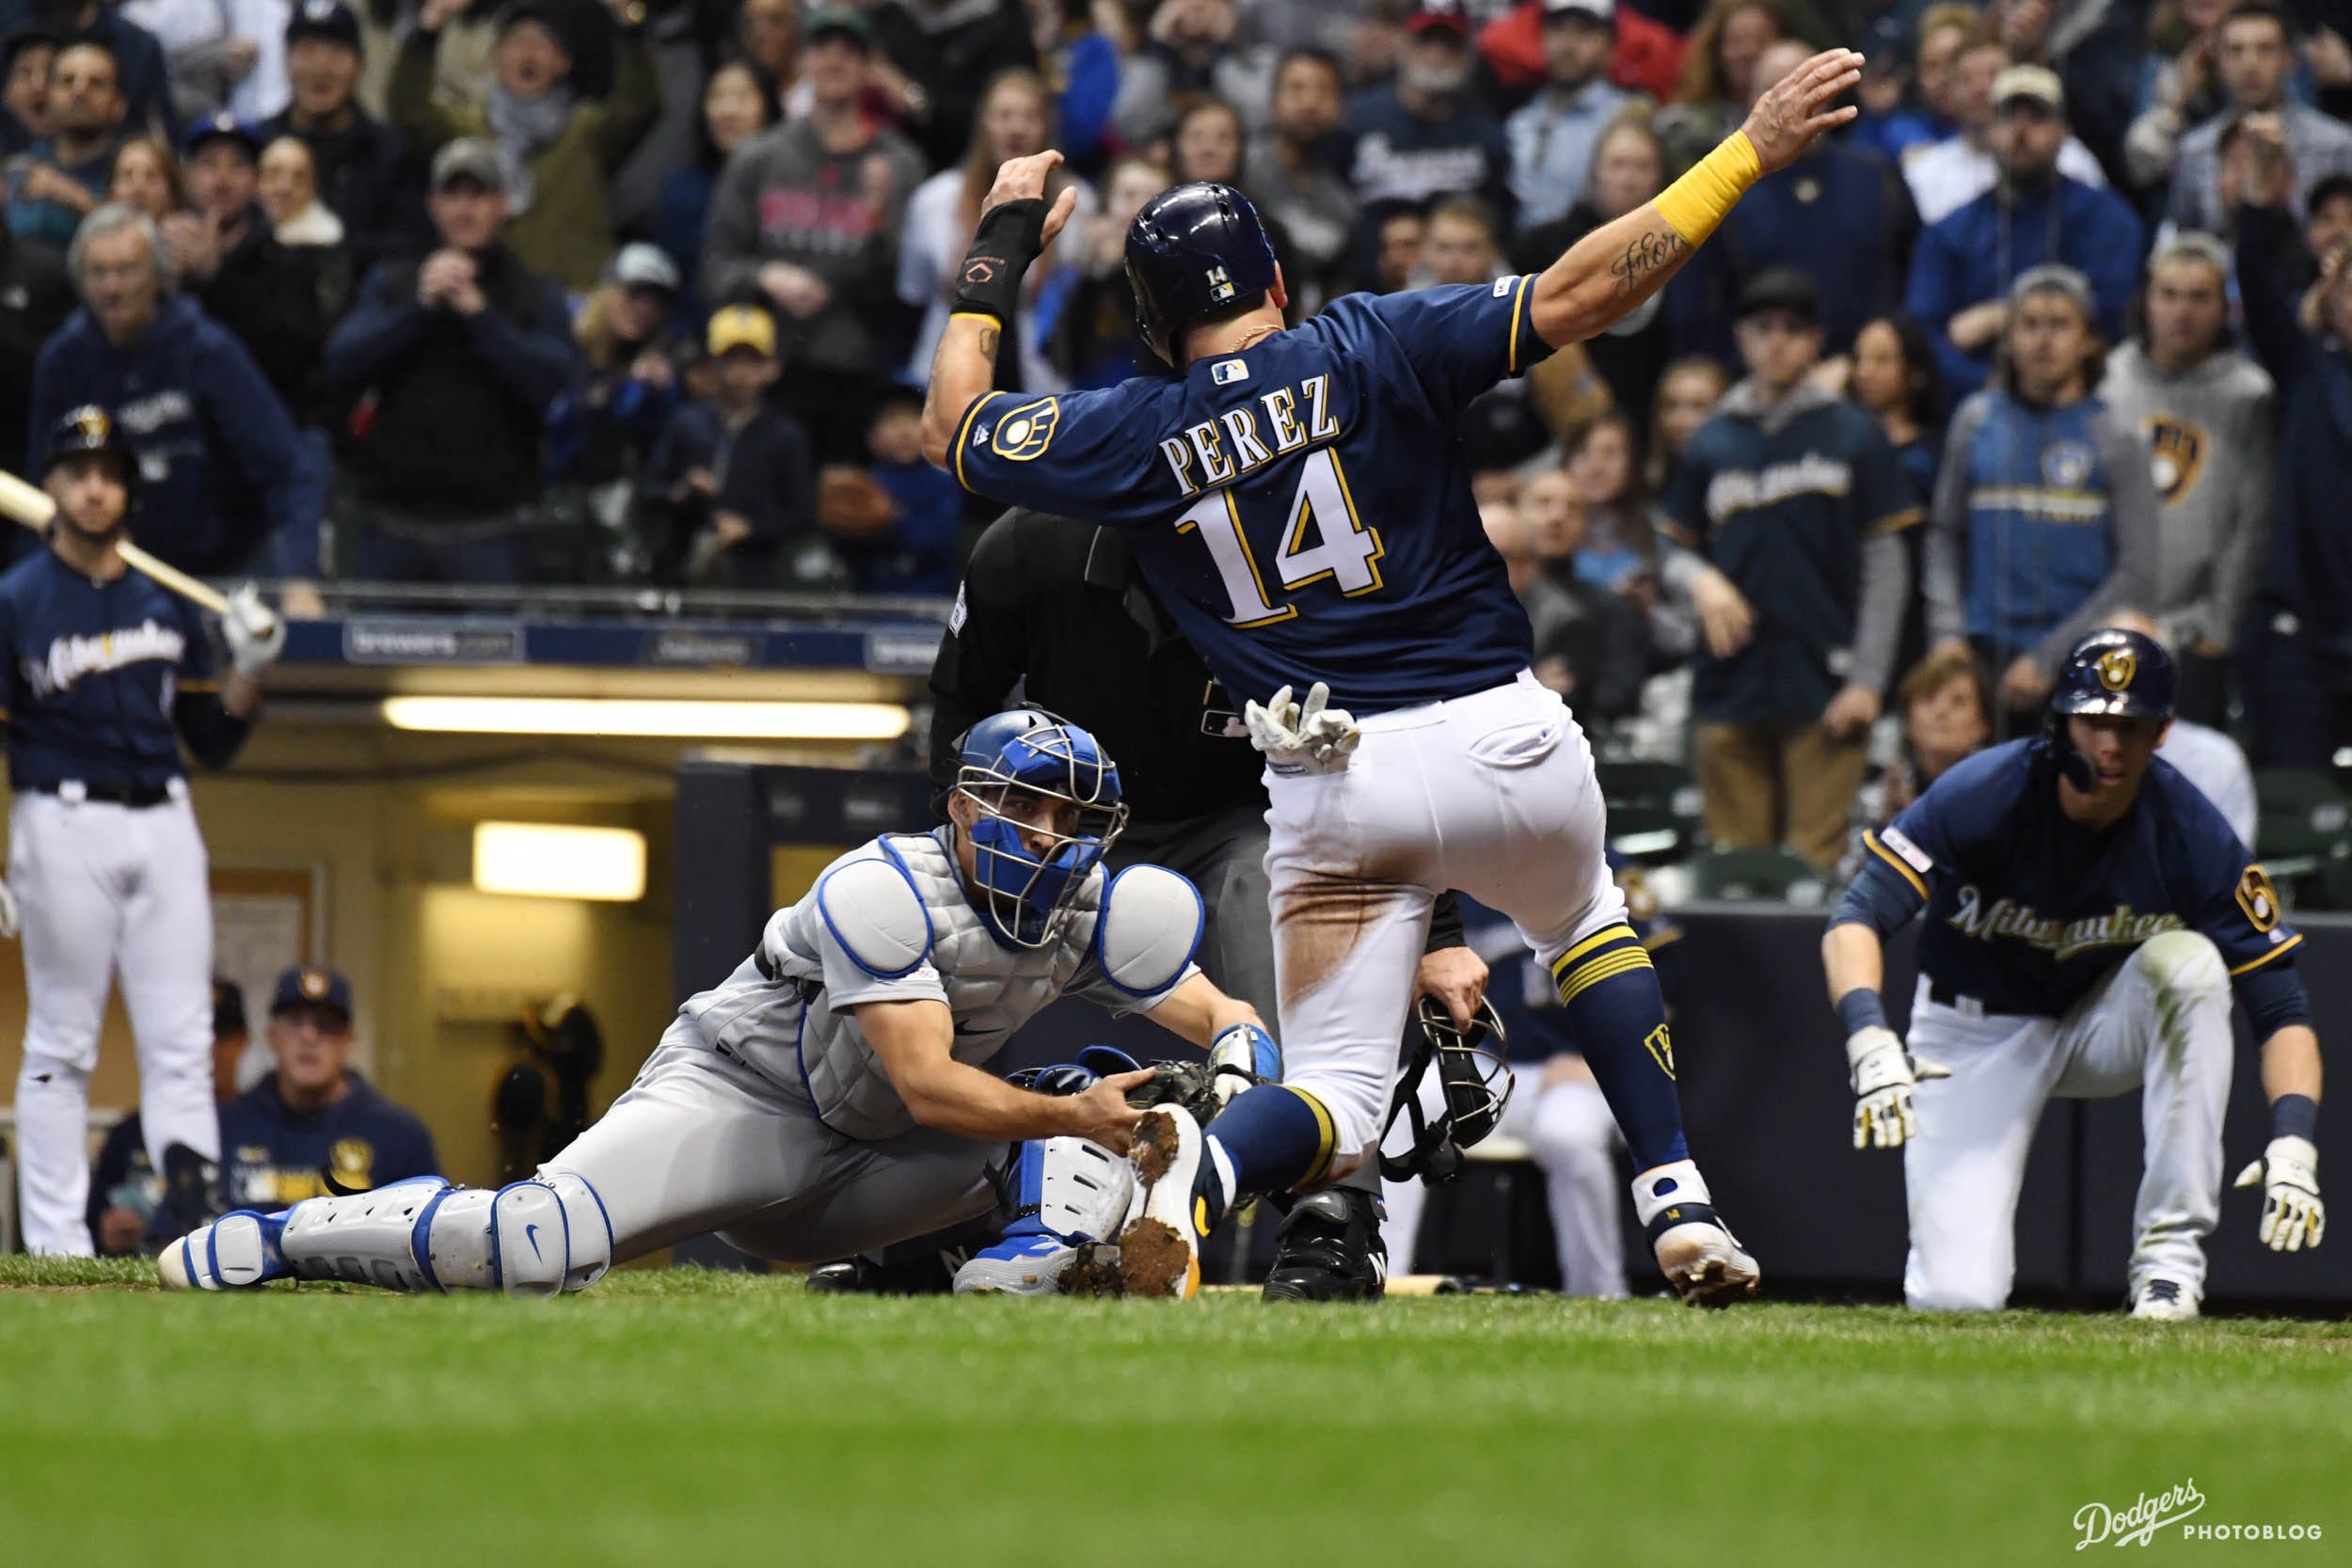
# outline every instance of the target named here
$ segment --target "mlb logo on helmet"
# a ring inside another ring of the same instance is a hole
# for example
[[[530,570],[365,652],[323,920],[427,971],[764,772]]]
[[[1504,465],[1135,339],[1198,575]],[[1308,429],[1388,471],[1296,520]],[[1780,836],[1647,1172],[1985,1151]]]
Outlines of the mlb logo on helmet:
[[[1225,301],[1233,298],[1238,291],[1231,281],[1226,267],[1220,264],[1208,269],[1206,274],[1211,298],[1216,301]]]
[[[2137,656],[2129,647],[2115,647],[2102,654],[2096,663],[2096,671],[2102,685],[2109,691],[2122,691],[2128,689],[2137,672]]]

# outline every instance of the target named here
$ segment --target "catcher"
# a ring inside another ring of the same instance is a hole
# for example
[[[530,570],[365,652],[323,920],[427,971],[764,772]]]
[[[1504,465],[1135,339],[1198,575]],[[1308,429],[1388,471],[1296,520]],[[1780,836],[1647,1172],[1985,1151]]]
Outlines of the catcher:
[[[837,1259],[974,1221],[996,1205],[995,1163],[1008,1142],[1021,1145],[1013,1184],[1026,1210],[1003,1245],[974,1260],[970,1290],[1056,1291],[1083,1244],[1121,1243],[1115,1288],[1143,1295],[1194,1294],[1199,1268],[1181,1240],[1190,1194],[1170,1182],[1136,1206],[1127,1149],[1145,1114],[1126,1098],[1154,1079],[1140,1069],[1024,1088],[981,1069],[1018,1027],[1065,990],[1152,1020],[1207,1051],[1230,1094],[1279,1058],[1254,1010],[1218,991],[1191,962],[1202,921],[1200,896],[1183,877],[1151,865],[1106,875],[1100,863],[1125,819],[1117,770],[1089,733],[1032,709],[983,720],[966,736],[947,824],[930,833],[884,835],[837,860],[798,903],[772,915],[755,952],[723,983],[690,999],[632,1085],[598,1122],[528,1179],[491,1192],[421,1178],[357,1195],[316,1197],[273,1214],[242,1210],[200,1228],[158,1259],[167,1287],[251,1287],[278,1277],[331,1278],[414,1291],[472,1287],[536,1296],[586,1288],[616,1262],[716,1228],[742,1251],[788,1262]]]

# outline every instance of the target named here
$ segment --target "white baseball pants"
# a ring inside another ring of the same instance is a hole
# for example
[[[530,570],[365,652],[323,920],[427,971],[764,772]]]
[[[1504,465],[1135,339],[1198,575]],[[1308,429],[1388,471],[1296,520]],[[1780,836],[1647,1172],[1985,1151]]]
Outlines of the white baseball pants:
[[[137,1051],[144,1140],[155,1170],[165,1169],[165,1148],[179,1143],[212,1161],[221,1152],[212,1078],[212,930],[206,853],[183,783],[174,783],[169,801],[140,809],[43,793],[19,793],[12,802],[8,877],[21,908],[28,1006],[24,1059],[16,1086],[21,1215],[26,1249],[38,1255],[89,1256],[94,1249],[86,1220],[89,1170],[87,1138],[88,1094],[110,983],[119,983]]]
[[[1903,1145],[1911,1231],[1904,1293],[1918,1309],[1994,1309],[2006,1305],[2014,1275],[2014,1218],[2027,1151],[2048,1099],[2105,1099],[2143,1087],[2144,1170],[2135,1210],[2136,1241],[2128,1270],[2134,1292],[2150,1277],[2168,1278],[2201,1296],[2206,1265],[2201,1243],[2217,1220],[2222,1167],[2221,1125],[2233,1071],[2232,999],[2226,967],[2213,942],[2195,932],[2173,931],[2148,940],[2062,1018],[1991,1016],[1929,1002],[1923,980],[1907,1043],[1914,1053],[1950,1069],[1951,1078],[1923,1082],[1914,1091],[1919,1132]]]

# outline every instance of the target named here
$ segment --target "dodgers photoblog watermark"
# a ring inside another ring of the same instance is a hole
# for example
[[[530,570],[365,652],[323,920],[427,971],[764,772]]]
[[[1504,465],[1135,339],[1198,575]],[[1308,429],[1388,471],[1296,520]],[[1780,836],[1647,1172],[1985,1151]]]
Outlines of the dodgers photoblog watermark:
[[[2118,1507],[2096,1500],[2084,1505],[2074,1513],[2073,1524],[2080,1533],[2075,1551],[2099,1544],[2147,1546],[2157,1532],[2178,1525],[2185,1542],[2250,1542],[2313,1543],[2322,1540],[2322,1526],[2315,1524],[2189,1522],[2206,1507],[2206,1498],[2190,1477],[2158,1494],[2142,1493],[2133,1504]]]

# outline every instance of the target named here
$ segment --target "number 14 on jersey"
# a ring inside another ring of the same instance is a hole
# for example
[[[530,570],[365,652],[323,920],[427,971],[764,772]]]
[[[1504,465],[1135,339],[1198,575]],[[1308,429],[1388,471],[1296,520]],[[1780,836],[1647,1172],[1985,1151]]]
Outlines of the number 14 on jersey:
[[[1324,447],[1307,453],[1272,562],[1279,588],[1288,594],[1328,579],[1347,597],[1372,594],[1383,586],[1377,564],[1384,551],[1379,533],[1359,521],[1335,451]],[[1203,495],[1176,522],[1178,532],[1197,531],[1209,550],[1230,600],[1229,624],[1244,628],[1281,622],[1298,614],[1295,605],[1271,603],[1231,489],[1221,488]]]

